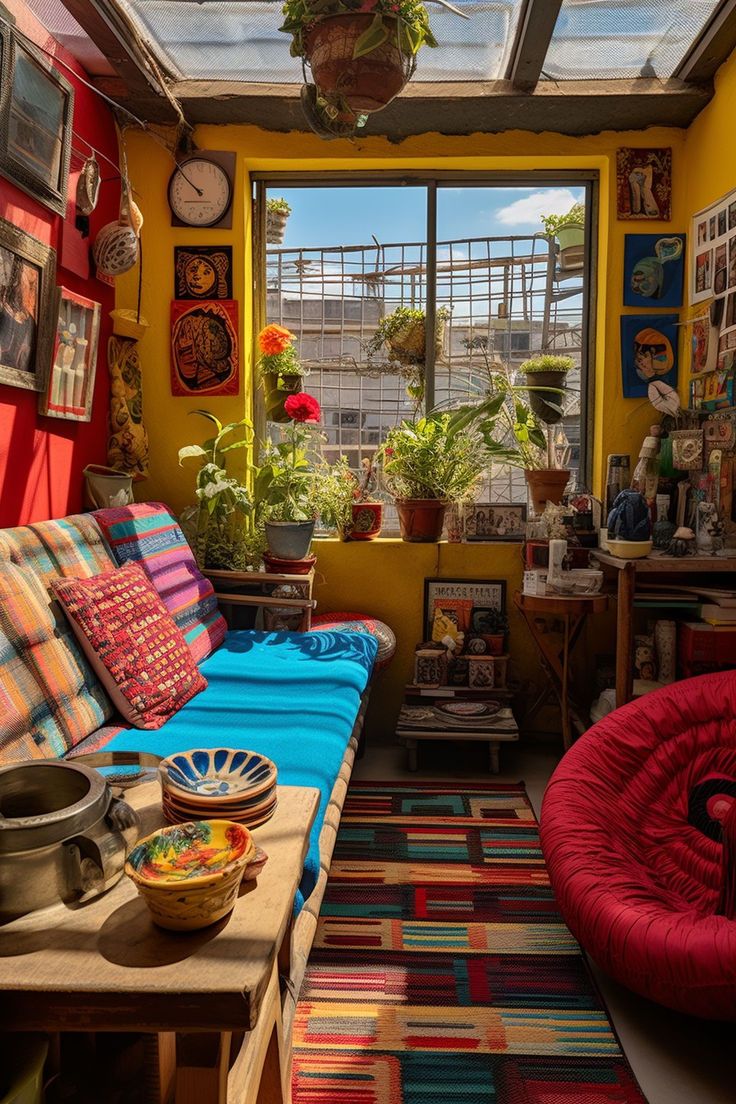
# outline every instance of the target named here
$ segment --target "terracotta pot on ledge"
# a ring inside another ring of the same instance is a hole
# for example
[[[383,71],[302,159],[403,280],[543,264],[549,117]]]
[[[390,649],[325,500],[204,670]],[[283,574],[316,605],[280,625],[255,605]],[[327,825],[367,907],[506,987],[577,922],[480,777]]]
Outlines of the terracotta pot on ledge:
[[[434,499],[397,499],[396,504],[400,525],[402,540],[409,542],[433,543],[440,540],[443,528],[445,511],[448,505],[446,501]]]
[[[373,540],[380,535],[382,524],[382,502],[355,502],[352,506],[352,527],[349,539],[359,541]]]
[[[559,505],[570,478],[570,472],[566,469],[537,469],[535,470],[526,470],[525,475],[531,496],[534,510],[536,514],[542,514],[548,501]]]

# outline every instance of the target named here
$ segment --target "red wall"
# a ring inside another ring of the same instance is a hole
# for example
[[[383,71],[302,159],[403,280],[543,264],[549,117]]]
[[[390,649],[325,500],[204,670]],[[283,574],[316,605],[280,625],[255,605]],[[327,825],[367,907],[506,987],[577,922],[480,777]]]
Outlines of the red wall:
[[[0,384],[0,527],[61,516],[81,509],[82,471],[88,462],[105,463],[109,382],[106,361],[106,344],[112,327],[108,315],[114,306],[114,290],[93,278],[84,280],[60,265],[62,218],[0,176],[0,216],[57,250],[57,284],[102,303],[100,339],[92,416],[91,423],[79,423],[38,415],[38,393]],[[117,140],[112,114],[104,102],[61,65],[58,70],[72,82],[75,94],[71,170],[78,170],[88,152],[87,141],[117,164],[118,158]],[[85,72],[43,28],[20,0],[4,0],[20,30],[45,50],[62,59],[78,73]],[[116,179],[102,184],[98,206],[91,217],[90,243],[101,226],[117,217],[120,182]],[[98,157],[103,181],[117,175],[114,168]]]

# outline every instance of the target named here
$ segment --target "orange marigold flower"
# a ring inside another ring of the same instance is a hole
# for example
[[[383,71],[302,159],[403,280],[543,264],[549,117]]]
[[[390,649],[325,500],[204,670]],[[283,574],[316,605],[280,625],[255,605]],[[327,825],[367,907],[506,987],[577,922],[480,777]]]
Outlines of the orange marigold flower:
[[[271,324],[262,329],[258,336],[259,347],[262,353],[266,355],[275,355],[284,352],[289,346],[295,338],[295,335],[285,328],[276,324]]]

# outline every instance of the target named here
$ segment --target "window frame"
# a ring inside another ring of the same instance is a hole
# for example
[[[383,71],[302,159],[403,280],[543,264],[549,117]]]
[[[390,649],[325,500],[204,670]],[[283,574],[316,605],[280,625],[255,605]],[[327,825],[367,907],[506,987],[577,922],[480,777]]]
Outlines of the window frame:
[[[269,188],[381,187],[390,186],[425,187],[426,193],[427,229],[425,401],[428,410],[434,405],[435,365],[434,325],[436,308],[437,252],[437,193],[444,187],[482,188],[495,187],[556,187],[571,185],[585,188],[585,246],[583,280],[579,478],[587,486],[591,485],[593,458],[593,435],[595,400],[595,379],[598,230],[600,177],[597,170],[441,171],[386,169],[364,174],[352,171],[302,172],[258,171],[250,174],[252,189],[254,327],[252,337],[255,357],[256,335],[266,323],[266,201]],[[254,419],[258,431],[265,431],[265,412],[260,388],[254,387]]]

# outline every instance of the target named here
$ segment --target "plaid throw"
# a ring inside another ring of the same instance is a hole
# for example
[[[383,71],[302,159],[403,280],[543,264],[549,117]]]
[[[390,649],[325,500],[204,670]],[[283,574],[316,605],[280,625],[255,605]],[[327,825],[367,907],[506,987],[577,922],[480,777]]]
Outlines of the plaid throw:
[[[182,633],[197,663],[209,656],[224,641],[227,626],[219,611],[212,584],[201,574],[192,551],[176,521],[166,506],[160,503],[143,503],[97,511],[94,515],[119,566],[131,561],[141,563]]]
[[[49,592],[51,582],[58,577],[90,577],[115,566],[105,546],[98,528],[90,516],[79,516],[0,531],[0,762],[59,757],[93,733],[112,716],[112,706],[78,646],[63,612]]]

